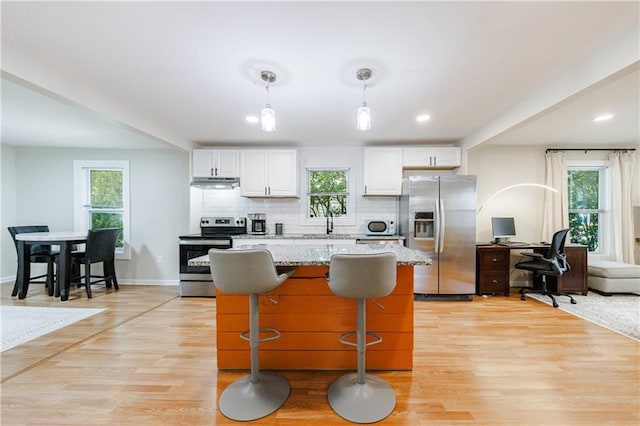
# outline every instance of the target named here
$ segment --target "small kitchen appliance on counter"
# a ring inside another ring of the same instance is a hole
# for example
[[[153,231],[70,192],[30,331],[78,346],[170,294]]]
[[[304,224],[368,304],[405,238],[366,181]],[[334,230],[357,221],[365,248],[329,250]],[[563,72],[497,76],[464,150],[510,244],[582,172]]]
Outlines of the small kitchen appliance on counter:
[[[365,221],[365,233],[370,236],[377,235],[396,235],[396,229],[394,220],[389,220],[381,219],[379,220],[369,219]]]
[[[251,213],[247,215],[249,222],[249,234],[256,235],[266,235],[267,231],[266,230],[266,213]]]
[[[188,265],[188,260],[208,254],[210,248],[227,249],[232,247],[232,235],[247,234],[246,218],[242,217],[202,217],[200,223],[201,234],[194,234],[179,236],[179,260],[180,296],[203,297],[215,297],[215,288],[212,281],[209,267],[193,266]]]

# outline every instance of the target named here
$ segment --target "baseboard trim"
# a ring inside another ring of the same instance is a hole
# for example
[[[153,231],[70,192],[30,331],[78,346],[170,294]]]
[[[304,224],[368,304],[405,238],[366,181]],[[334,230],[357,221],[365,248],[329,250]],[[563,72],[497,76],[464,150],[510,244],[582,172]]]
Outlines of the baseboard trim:
[[[118,278],[118,283],[122,285],[147,285],[170,286],[179,286],[179,280],[151,280],[129,279],[122,279]],[[4,277],[0,278],[0,284],[7,284],[14,285],[15,275],[10,277]]]

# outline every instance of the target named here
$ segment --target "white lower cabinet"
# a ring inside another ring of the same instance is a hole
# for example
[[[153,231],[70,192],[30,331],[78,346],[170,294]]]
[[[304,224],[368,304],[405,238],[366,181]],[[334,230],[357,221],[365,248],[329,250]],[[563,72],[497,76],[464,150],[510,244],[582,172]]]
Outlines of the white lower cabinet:
[[[308,239],[295,239],[294,242],[295,245],[305,246],[306,245],[355,245],[357,240],[353,239],[337,239],[325,238],[327,239],[319,238],[310,238]]]
[[[272,238],[233,238],[233,248],[239,247],[243,245],[249,245],[253,246],[258,245],[263,245],[267,246],[272,245],[294,245],[294,239]]]

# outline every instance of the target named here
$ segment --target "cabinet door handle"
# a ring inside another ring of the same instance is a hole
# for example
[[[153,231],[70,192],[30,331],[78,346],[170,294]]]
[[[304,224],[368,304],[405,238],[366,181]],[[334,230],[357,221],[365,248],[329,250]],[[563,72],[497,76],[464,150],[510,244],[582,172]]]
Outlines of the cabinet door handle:
[[[211,167],[211,174],[210,172],[211,176],[215,176],[214,171],[213,167],[212,169]]]
[[[217,168],[216,166],[215,171],[215,176],[217,176],[218,175]]]
[[[497,258],[493,258],[492,261],[494,263],[498,262],[497,261]]]

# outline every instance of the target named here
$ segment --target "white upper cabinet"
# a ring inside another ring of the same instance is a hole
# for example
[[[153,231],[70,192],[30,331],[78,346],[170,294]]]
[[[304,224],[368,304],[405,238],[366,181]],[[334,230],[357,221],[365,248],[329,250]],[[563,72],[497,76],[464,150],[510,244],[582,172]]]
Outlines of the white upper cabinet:
[[[461,166],[461,147],[435,147],[423,146],[419,147],[403,147],[403,167],[411,169],[453,169]]]
[[[234,177],[236,178],[240,176],[240,151],[228,149],[193,149],[192,154],[192,177]]]
[[[364,195],[367,196],[397,196],[401,195],[402,187],[402,170],[403,152],[402,147],[364,147]]]
[[[290,149],[270,149],[266,150],[254,149],[250,150],[241,150],[240,156],[241,170],[240,179],[241,195],[247,197],[298,197],[298,174],[297,151]]]

